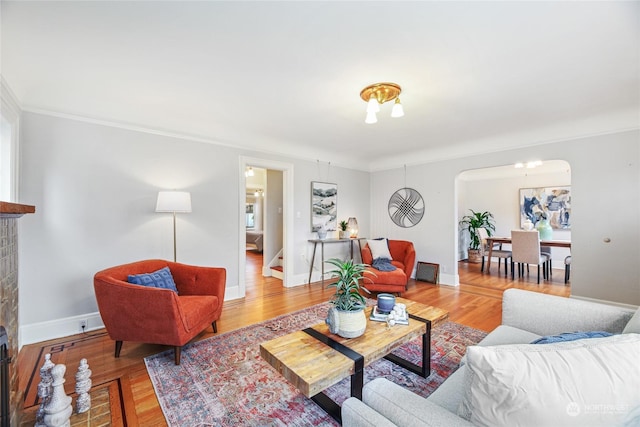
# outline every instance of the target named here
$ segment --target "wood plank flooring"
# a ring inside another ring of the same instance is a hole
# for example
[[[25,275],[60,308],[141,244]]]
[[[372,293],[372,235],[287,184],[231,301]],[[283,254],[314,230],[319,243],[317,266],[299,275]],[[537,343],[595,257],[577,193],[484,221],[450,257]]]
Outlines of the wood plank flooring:
[[[92,371],[93,391],[108,387],[111,400],[111,425],[138,426],[166,426],[164,418],[142,358],[168,349],[164,346],[124,342],[120,359],[114,358],[114,342],[110,340],[104,329],[59,339],[23,346],[18,358],[18,364],[20,387],[25,393],[23,425],[33,425],[33,415],[37,407],[37,385],[39,381],[39,369],[44,360],[44,354],[51,353],[53,363],[65,363],[68,368],[65,385],[68,395],[73,392],[75,384],[74,375],[81,358],[86,358]],[[480,273],[480,265],[459,262],[459,272],[461,285],[457,288],[437,285],[411,280],[403,297],[449,311],[449,320],[487,331],[494,329],[501,321],[501,296],[505,289],[516,288],[564,296],[570,295],[570,287],[564,285],[564,270],[554,270],[553,279],[537,286],[535,268],[528,277],[511,279],[497,274],[497,265],[493,265],[492,274]],[[223,333],[329,300],[333,292],[319,282],[292,288],[283,288],[281,280],[261,277],[262,256],[255,251],[247,251],[246,298],[225,302],[221,318],[218,322],[218,333]],[[196,341],[214,335],[210,327],[199,335]]]

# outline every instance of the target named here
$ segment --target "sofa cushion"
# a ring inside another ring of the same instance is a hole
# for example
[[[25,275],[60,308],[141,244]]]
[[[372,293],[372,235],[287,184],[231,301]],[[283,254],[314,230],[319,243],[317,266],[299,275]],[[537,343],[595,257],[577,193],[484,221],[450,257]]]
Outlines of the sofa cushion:
[[[471,426],[468,422],[439,406],[430,402],[406,389],[383,378],[377,378],[366,384],[363,390],[363,402],[398,426],[446,426],[450,427],[461,426]]]
[[[166,267],[151,273],[146,273],[134,275],[128,275],[127,281],[130,283],[150,287],[169,289],[177,293],[178,291],[172,275],[168,267]]]
[[[398,267],[396,270],[390,271],[380,271],[376,269],[371,267],[367,267],[366,270],[371,272],[366,274],[365,275],[365,279],[363,283],[366,288],[371,283],[390,285],[395,285],[404,287],[407,283],[407,277],[402,269]]]
[[[551,425],[574,426],[597,425],[617,425],[640,401],[640,365],[636,362],[640,351],[640,334],[626,334],[543,345],[505,345],[488,347],[472,346],[467,349],[467,355],[465,396],[458,410],[459,415],[480,426],[510,425]]]
[[[489,346],[509,344],[527,344],[536,339],[540,338],[541,336],[531,332],[506,325],[500,325],[479,342],[477,345],[482,346]]]
[[[387,238],[379,240],[378,239],[372,240],[367,240],[367,243],[371,251],[373,260],[380,259],[385,259],[392,260],[392,257],[390,253],[388,244],[388,240]]]
[[[624,328],[622,332],[623,334],[630,333],[639,333],[640,335],[640,306],[636,311],[633,316],[629,321]]]
[[[427,397],[427,400],[434,403],[455,414],[457,413],[457,410],[464,397],[465,373],[466,367],[462,364],[457,370],[448,377],[446,379],[440,386]]]

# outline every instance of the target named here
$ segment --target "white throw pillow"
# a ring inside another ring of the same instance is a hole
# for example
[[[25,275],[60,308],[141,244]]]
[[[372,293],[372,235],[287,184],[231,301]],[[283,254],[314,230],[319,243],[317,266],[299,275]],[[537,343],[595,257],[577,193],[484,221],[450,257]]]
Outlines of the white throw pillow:
[[[638,308],[623,330],[622,332],[623,334],[632,333],[640,333],[640,308]]]
[[[487,347],[471,346],[466,351],[467,364],[465,395],[458,409],[458,415],[480,426],[590,426],[619,425],[627,414],[640,404],[640,334],[626,334],[602,338],[594,338],[551,344],[522,344]]]
[[[372,259],[375,260],[379,258],[383,258],[387,259],[392,260],[391,254],[390,254],[388,246],[388,239],[382,239],[380,240],[367,240],[370,249],[372,254]]]

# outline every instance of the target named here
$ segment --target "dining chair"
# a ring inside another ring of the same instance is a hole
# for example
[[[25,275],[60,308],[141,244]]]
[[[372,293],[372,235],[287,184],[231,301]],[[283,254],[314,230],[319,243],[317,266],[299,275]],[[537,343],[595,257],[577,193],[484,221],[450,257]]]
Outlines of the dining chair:
[[[571,260],[571,255],[565,257],[564,261],[565,267],[565,284],[567,284],[568,283],[570,278]]]
[[[548,277],[547,268],[547,264],[549,260],[549,255],[541,253],[540,246],[539,233],[537,230],[529,231],[511,230],[512,250],[511,266],[512,280],[514,279],[514,264],[518,262],[519,277],[524,274],[524,265],[534,264],[538,266],[538,270],[537,283],[540,284],[540,266],[543,265],[543,275],[546,280]]]
[[[480,242],[479,250],[481,258],[481,271],[484,271],[485,260],[485,256],[489,257],[488,256],[489,248],[487,239],[489,238],[488,231],[484,228],[479,228],[475,230]],[[501,259],[504,259],[505,272],[505,276],[507,276],[508,270],[508,261],[512,255],[511,251],[502,250],[502,243],[494,243],[492,251],[490,256],[498,258],[498,274],[500,271],[500,263]]]

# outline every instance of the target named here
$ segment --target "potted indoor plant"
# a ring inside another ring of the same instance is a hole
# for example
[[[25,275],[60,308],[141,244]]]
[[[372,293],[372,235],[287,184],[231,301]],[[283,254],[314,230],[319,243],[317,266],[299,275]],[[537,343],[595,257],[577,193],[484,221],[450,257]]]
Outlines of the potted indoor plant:
[[[341,239],[348,238],[349,236],[349,234],[347,230],[348,224],[349,223],[345,220],[341,220],[339,224],[339,238]]]
[[[467,230],[469,235],[470,241],[468,253],[468,261],[474,263],[481,263],[480,248],[481,243],[476,230],[480,228],[485,228],[490,237],[495,229],[495,227],[493,215],[488,211],[482,212],[476,212],[470,209],[472,215],[466,215],[458,222],[462,230]]]
[[[366,265],[349,260],[344,261],[337,258],[333,258],[326,261],[336,267],[334,270],[330,271],[331,277],[339,279],[334,283],[329,284],[328,287],[335,287],[335,293],[330,301],[333,306],[329,310],[326,322],[329,326],[330,332],[346,338],[354,338],[360,336],[365,332],[366,326],[366,316],[364,310],[366,307],[366,299],[360,294],[359,289],[361,288],[368,293],[370,292],[359,283],[364,279],[365,272],[370,273],[366,269]]]

